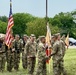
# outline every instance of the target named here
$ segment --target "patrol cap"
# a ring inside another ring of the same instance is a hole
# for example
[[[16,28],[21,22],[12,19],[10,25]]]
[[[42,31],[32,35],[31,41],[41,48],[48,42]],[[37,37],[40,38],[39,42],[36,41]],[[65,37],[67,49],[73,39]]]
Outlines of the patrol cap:
[[[54,37],[58,37],[60,34],[61,33],[58,33],[54,34]]]
[[[26,33],[25,35],[24,33],[23,37],[27,37]]]
[[[58,36],[61,34],[59,33],[55,34]]]
[[[17,33],[15,36],[16,37],[20,37]]]
[[[54,34],[54,36],[53,34],[54,38],[58,38],[58,34]]]
[[[29,36],[27,36],[27,38],[28,40]]]
[[[39,39],[42,40],[42,38],[45,38],[45,36],[39,36]]]
[[[32,33],[30,37],[35,37],[34,33],[33,35]]]

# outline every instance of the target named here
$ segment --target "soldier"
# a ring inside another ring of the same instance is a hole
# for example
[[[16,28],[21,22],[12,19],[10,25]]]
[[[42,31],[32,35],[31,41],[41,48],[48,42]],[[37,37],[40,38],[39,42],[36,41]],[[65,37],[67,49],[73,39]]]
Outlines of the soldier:
[[[10,48],[7,48],[9,47],[5,45],[6,53],[7,65],[7,71],[11,72],[14,66],[14,50],[12,48],[12,44]],[[12,42],[14,40],[13,38]]]
[[[60,67],[60,75],[62,72],[63,75],[67,75],[66,71],[64,67],[64,58],[66,50],[65,43],[65,36],[64,34],[60,40],[59,38],[60,44],[60,45],[62,52],[62,57]],[[59,34],[59,36],[60,36],[60,35]]]
[[[30,37],[29,41],[26,43],[25,49],[25,53],[27,56],[27,65],[28,75],[33,75],[34,70],[35,66],[36,56],[36,42],[34,40],[35,35],[34,37],[33,33]]]
[[[2,39],[0,36],[0,71],[2,71],[3,72],[5,68],[6,56],[5,45],[3,36]]]
[[[7,71],[11,72],[13,67],[14,67],[14,51],[12,51],[12,48],[8,48],[8,46],[6,46],[6,51],[8,52],[6,52],[7,64]]]
[[[40,42],[38,46],[38,60],[37,69],[35,73],[35,75],[46,75],[47,74],[46,69],[46,60],[49,59],[49,56],[46,56],[46,49],[47,47],[45,45],[45,36],[41,36],[40,38]]]
[[[23,38],[23,43],[22,56],[22,65],[24,69],[27,69],[27,56],[25,55],[24,50],[27,40],[27,35],[24,35]]]
[[[55,34],[54,36],[55,40],[54,38],[53,50],[51,56],[53,56],[53,71],[54,75],[61,75],[61,73],[63,69],[63,56],[62,45],[60,41],[60,34],[58,33],[59,34]],[[67,75],[65,74],[63,73],[63,75]]]
[[[22,40],[20,40],[20,36],[18,34],[17,36],[16,34],[15,39],[13,42],[13,52],[15,49],[14,56],[14,68],[17,72],[19,69],[20,58],[20,54],[22,47]]]
[[[55,35],[54,36],[55,40],[54,38],[53,50],[51,56],[53,56],[52,60],[53,58],[53,75],[60,75],[59,72],[59,68],[60,56],[60,49],[59,44],[58,37],[59,36]]]

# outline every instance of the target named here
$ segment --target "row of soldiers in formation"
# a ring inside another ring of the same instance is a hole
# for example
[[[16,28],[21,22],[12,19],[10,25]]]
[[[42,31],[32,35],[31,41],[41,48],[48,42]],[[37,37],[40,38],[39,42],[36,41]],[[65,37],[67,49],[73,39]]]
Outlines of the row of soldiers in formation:
[[[21,52],[22,54],[22,65],[24,69],[27,69],[28,73],[28,75],[47,75],[46,64],[46,60],[50,59],[52,56],[53,64],[53,75],[61,75],[61,72],[64,75],[66,75],[66,72],[64,68],[64,59],[63,59],[65,54],[66,48],[65,49],[65,44],[64,39],[65,41],[65,37],[64,35],[61,39],[60,33],[56,33],[58,34],[53,35],[52,40],[49,42],[51,42],[51,46],[48,46],[46,43],[46,41],[45,36],[40,36],[36,41],[36,38],[34,34],[30,34],[32,35],[29,37],[26,35],[25,34],[21,40],[19,35],[16,35],[13,41],[12,40],[12,44],[11,48],[9,48],[5,45],[4,40],[4,38],[0,38],[0,71],[4,71],[5,67],[5,63],[7,62],[7,71],[11,72],[13,68],[17,71],[19,70],[20,56]],[[48,57],[46,54],[46,50],[47,48],[52,49],[52,51],[50,55]],[[37,64],[37,68],[35,68],[36,61],[36,57],[38,59]]]

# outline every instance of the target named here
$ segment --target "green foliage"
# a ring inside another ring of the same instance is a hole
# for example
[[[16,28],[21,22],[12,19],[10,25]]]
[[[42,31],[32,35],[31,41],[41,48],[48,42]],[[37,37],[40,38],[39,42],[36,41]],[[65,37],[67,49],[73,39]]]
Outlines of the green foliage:
[[[0,16],[0,20],[4,22],[7,22],[8,18],[5,16]]]
[[[23,13],[17,13],[13,15],[14,19],[14,25],[13,30],[14,34],[20,34],[21,35],[27,33],[25,31],[27,27],[26,24],[27,23],[33,20],[34,18],[32,15]]]
[[[59,28],[57,27],[59,26],[52,26],[50,23],[49,27],[50,26],[51,33],[52,35],[60,32]]]
[[[39,18],[35,19],[35,20],[28,23],[27,24],[27,30],[26,31],[29,36],[31,33],[36,35],[37,37],[41,35],[45,35],[46,33],[46,23],[45,19],[41,18]]]
[[[76,15],[76,9],[70,13],[73,15]]]
[[[45,18],[39,18],[35,19],[35,20],[28,23],[27,22],[27,27],[26,31],[29,36],[31,33],[32,33],[36,35],[37,37],[41,35],[46,35],[46,29],[47,31],[46,26],[46,22]],[[49,26],[51,30],[52,35],[53,34],[59,32],[59,30],[57,26],[52,26],[50,22]]]
[[[65,34],[69,33],[71,37],[76,37],[75,31],[76,29],[76,25],[73,21],[73,18],[71,14],[69,13],[61,13],[63,12],[60,13],[53,18],[51,19],[50,17],[50,21],[49,19],[50,23],[54,26],[57,26],[61,34]]]
[[[22,35],[27,33],[27,35],[29,35],[33,33],[34,34],[38,37],[38,36],[42,35],[46,35],[46,18],[44,17],[45,18],[41,18],[35,17],[27,13],[17,13],[13,15],[14,21],[14,25],[13,30],[14,34],[18,34]],[[60,34],[65,34],[69,33],[70,35],[70,37],[76,38],[76,23],[75,24],[74,19],[76,21],[76,10],[70,13],[69,12],[65,13],[62,12],[57,15],[56,15],[52,18],[48,18],[47,20],[49,21],[49,25],[51,30],[51,33],[54,34],[58,32],[62,33]],[[5,16],[0,16],[0,23],[1,21],[0,28],[0,32],[5,33],[6,29],[5,31],[7,25],[5,26],[3,25],[7,24],[7,17]],[[3,26],[5,27],[2,27]]]
[[[0,21],[0,33],[5,33],[6,31],[7,23]]]

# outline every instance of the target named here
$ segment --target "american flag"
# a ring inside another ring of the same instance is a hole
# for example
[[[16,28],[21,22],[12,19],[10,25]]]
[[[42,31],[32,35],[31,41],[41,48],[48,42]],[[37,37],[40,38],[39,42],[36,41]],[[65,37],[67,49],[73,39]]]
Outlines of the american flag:
[[[12,42],[13,38],[12,32],[12,28],[14,25],[14,23],[12,15],[12,5],[11,0],[10,1],[10,11],[9,15],[7,28],[6,33],[5,40],[5,44],[9,47],[11,47]]]

